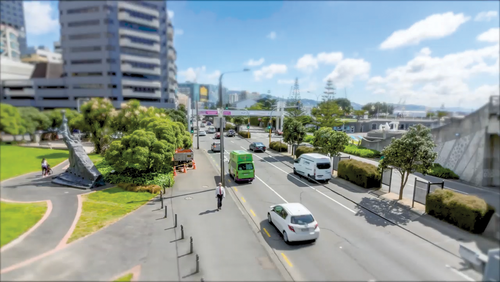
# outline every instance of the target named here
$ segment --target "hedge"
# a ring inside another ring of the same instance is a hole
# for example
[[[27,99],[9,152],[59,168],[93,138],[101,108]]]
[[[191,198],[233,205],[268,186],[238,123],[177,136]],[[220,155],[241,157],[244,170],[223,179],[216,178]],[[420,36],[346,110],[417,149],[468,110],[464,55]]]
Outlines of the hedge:
[[[311,145],[314,141],[314,136],[312,135],[306,135],[303,140],[303,142],[311,143]]]
[[[272,149],[279,152],[287,152],[288,150],[288,145],[285,143],[277,141],[274,141],[270,143],[270,149]]]
[[[377,166],[363,162],[351,159],[340,161],[338,167],[338,177],[342,178],[351,182],[359,186],[366,188],[380,188],[381,184],[381,177],[380,173],[377,168]]]
[[[302,154],[307,153],[316,153],[318,152],[317,149],[305,146],[300,146],[296,148],[295,153],[296,158],[300,157]]]
[[[445,179],[459,179],[459,176],[450,169],[443,167],[438,163],[434,163],[431,169],[426,173],[429,175],[442,178]],[[423,173],[420,171],[419,171],[419,172]]]
[[[466,195],[446,189],[439,189],[427,195],[426,202],[426,213],[439,219],[447,222],[467,231],[477,234],[483,233],[487,226],[495,210],[491,205],[487,204],[484,200],[473,195]]]
[[[251,133],[247,131],[239,131],[238,133],[241,137],[246,138],[251,138]]]
[[[235,126],[230,124],[226,124],[225,128],[224,129],[225,131],[232,130],[230,129],[234,130],[235,128]]]
[[[379,151],[368,149],[363,147],[359,147],[355,145],[350,144],[345,147],[343,152],[349,154],[359,156],[365,158],[380,158],[381,154]]]

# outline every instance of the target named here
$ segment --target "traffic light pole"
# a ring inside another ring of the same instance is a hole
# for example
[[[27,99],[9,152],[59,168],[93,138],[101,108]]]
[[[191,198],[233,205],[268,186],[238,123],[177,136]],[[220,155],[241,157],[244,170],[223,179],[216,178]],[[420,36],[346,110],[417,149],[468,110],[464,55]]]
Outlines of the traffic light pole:
[[[199,123],[199,103],[200,102],[196,101],[196,118],[197,134],[197,149],[199,149],[199,126],[200,128]]]

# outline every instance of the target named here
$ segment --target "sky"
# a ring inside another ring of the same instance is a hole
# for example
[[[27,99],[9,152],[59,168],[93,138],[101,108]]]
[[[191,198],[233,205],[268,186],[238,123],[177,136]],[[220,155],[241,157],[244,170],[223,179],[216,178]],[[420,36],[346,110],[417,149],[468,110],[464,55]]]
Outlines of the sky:
[[[499,2],[403,1],[342,2],[330,1],[167,1],[167,7],[175,29],[174,44],[177,51],[178,82],[193,81],[216,84],[221,73],[251,69],[246,72],[224,74],[223,85],[231,90],[246,90],[287,98],[294,81],[298,77],[302,98],[321,99],[327,79],[331,79],[337,90],[337,97],[346,97],[356,103],[382,102],[416,104],[432,107],[457,107],[476,109],[487,103],[489,95],[499,95],[499,37]],[[51,48],[53,41],[59,40],[59,30],[57,1],[24,2],[28,45],[45,45]]]

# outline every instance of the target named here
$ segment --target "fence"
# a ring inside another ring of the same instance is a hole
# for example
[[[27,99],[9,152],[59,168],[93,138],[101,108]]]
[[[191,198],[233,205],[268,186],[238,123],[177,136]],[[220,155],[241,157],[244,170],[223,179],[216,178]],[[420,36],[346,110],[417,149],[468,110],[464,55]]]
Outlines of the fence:
[[[388,168],[384,170],[382,174],[381,189],[382,187],[382,185],[387,185],[389,188],[389,193],[391,192],[391,188],[392,178],[393,170],[392,168]]]
[[[439,188],[443,189],[444,187],[444,181],[442,182],[438,182],[434,183],[421,181],[416,178],[415,177],[414,189],[412,203],[412,207],[413,209],[414,205],[415,202],[420,203],[424,205],[426,204],[426,199],[427,195]]]
[[[340,162],[341,161],[345,159],[350,159],[350,156],[345,157],[335,156],[334,155],[332,164],[333,170],[338,171],[338,166]]]

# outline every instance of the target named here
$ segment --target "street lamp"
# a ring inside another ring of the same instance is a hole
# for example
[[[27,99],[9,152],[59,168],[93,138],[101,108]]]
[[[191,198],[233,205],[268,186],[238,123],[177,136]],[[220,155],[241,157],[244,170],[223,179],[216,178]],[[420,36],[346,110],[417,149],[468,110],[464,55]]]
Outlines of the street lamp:
[[[224,109],[223,104],[222,83],[222,81],[224,74],[230,73],[234,73],[245,72],[250,71],[250,69],[246,68],[245,69],[237,71],[232,71],[221,73],[220,77],[219,78],[219,107],[220,113],[219,111],[220,125],[220,157],[221,177],[221,181],[220,181],[225,187],[225,177],[224,156],[224,136],[223,132],[224,126],[224,118],[223,113]]]

